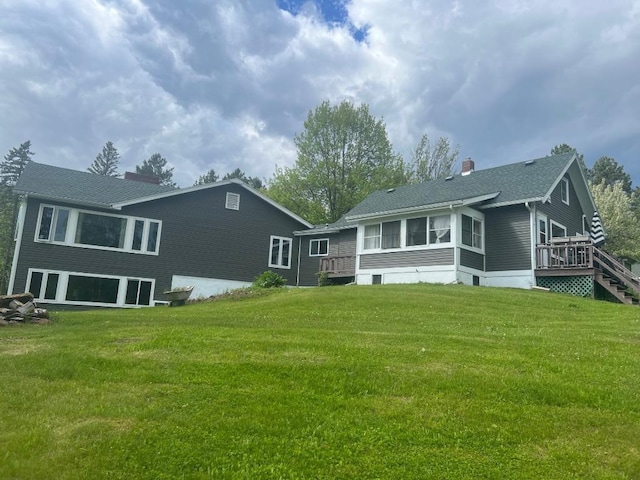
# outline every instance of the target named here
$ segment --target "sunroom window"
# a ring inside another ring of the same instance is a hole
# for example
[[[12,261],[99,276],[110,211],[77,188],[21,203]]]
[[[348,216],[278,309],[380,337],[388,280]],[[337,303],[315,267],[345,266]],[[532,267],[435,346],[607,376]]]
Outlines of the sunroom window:
[[[400,248],[400,239],[401,221],[394,221],[392,222],[388,222],[382,223],[382,243],[381,247],[384,249],[393,248]]]
[[[436,244],[450,242],[450,234],[451,230],[450,215],[444,215],[440,216],[434,216],[429,218],[429,244]]]

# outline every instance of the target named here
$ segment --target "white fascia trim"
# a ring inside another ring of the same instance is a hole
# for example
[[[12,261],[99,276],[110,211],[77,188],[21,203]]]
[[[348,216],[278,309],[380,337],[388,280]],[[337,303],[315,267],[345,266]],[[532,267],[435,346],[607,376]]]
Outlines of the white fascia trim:
[[[111,205],[112,208],[117,209],[132,205],[189,193],[197,191],[220,187],[225,185],[234,184],[239,185],[289,216],[293,218],[308,227],[313,229],[313,225],[276,202],[260,192],[247,185],[239,179],[230,179],[217,182],[164,192],[124,202],[115,203]]]
[[[111,210],[113,205],[101,203],[88,202],[62,196],[50,196],[35,194],[31,194],[27,192],[17,192],[29,197],[30,198],[36,199],[47,202],[61,202],[70,205],[96,209]]]
[[[494,193],[463,199],[432,204],[391,210],[366,214],[350,216],[345,217],[346,219],[351,221],[378,218],[383,218],[396,215],[410,213],[420,212],[422,211],[427,212],[440,209],[457,207],[471,205],[495,198],[501,193],[499,192],[494,192]]]
[[[350,225],[342,227],[330,228],[319,230],[302,230],[293,232],[294,236],[311,236],[328,234],[339,233],[340,231],[352,229],[357,228],[356,224]]]
[[[550,198],[552,193],[559,184],[562,179],[567,172],[574,161],[576,161],[576,154],[574,154],[564,167],[562,171],[556,179],[549,190],[542,199],[543,203],[547,202]]]
[[[12,294],[13,290],[19,257],[21,244],[22,243],[23,229],[26,216],[27,200],[26,194],[22,199],[19,207],[17,231],[15,237],[15,244],[11,270],[6,294],[8,295]]]
[[[482,210],[501,207],[531,203],[543,201],[543,197],[534,197],[536,198],[521,199],[513,201],[509,201],[497,203],[493,203],[489,205],[484,205],[477,208]]]

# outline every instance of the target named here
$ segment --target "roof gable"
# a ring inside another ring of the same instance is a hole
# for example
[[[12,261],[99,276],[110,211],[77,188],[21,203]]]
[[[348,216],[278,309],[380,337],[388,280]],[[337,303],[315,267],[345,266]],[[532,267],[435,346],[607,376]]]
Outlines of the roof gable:
[[[147,202],[169,197],[188,194],[192,192],[234,184],[240,185],[250,192],[307,227],[313,227],[310,223],[282,206],[258,191],[253,189],[238,179],[234,179],[190,187],[182,189],[113,177],[106,176],[33,162],[29,162],[16,184],[15,191],[21,194],[93,207],[120,209],[126,206]]]
[[[374,192],[347,214],[345,218],[352,220],[360,218],[374,217],[394,212],[398,213],[436,208],[441,206],[469,204],[470,200],[477,199],[483,208],[488,208],[533,201],[543,201],[548,198],[551,192],[575,160],[575,153],[565,153],[476,171],[468,175],[456,175],[443,179]]]

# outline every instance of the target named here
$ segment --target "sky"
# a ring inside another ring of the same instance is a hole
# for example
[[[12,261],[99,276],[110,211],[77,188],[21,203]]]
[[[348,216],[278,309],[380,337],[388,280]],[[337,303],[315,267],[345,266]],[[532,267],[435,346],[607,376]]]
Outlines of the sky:
[[[132,171],[153,153],[160,153],[174,169],[174,181],[185,188],[212,168],[221,176],[240,167],[247,175],[269,180],[276,167],[292,167],[296,161],[295,134],[303,131],[305,118],[323,101],[366,103],[372,115],[384,120],[393,149],[407,159],[424,133],[434,140],[443,135],[460,147],[460,160],[471,156],[478,170],[547,155],[555,144],[567,143],[582,153],[589,168],[601,155],[613,156],[640,187],[640,0],[405,0],[182,0],[0,0],[0,154],[30,139],[35,161],[81,170],[88,168],[107,141],[112,141],[121,155],[119,171]]]

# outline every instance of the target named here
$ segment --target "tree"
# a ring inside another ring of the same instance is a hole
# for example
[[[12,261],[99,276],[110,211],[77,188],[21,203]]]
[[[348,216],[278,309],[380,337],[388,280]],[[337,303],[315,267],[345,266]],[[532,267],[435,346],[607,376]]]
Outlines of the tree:
[[[347,100],[333,107],[328,100],[307,115],[303,132],[293,137],[297,150],[297,159],[293,167],[278,168],[268,183],[268,195],[295,213],[315,223],[334,222],[374,190],[392,187],[404,183],[403,163],[401,157],[393,152],[391,143],[388,139],[385,123],[371,115],[366,103],[356,107]]]
[[[566,143],[562,143],[564,144],[557,145],[552,148],[550,154],[555,155],[567,153],[576,153],[578,162],[587,180],[591,180],[591,171],[586,166],[584,159],[584,155],[577,152],[578,151]]]
[[[263,186],[262,181],[257,177],[248,177],[243,171],[237,168],[233,172],[227,173],[223,178],[223,180],[238,179],[242,181],[251,187],[255,189],[261,189]]]
[[[632,182],[630,175],[625,172],[623,166],[617,163],[616,159],[606,156],[602,156],[595,162],[591,172],[591,181],[596,185],[603,182],[607,185],[612,185],[618,183],[620,183],[624,191],[629,194],[632,192],[631,186]]]
[[[161,185],[173,187],[177,186],[172,180],[174,168],[166,168],[167,160],[158,153],[154,153],[149,159],[143,161],[142,166],[136,166],[136,173],[155,177],[159,179]]]
[[[631,195],[624,190],[624,186],[620,181],[610,184],[602,181],[598,184],[590,184],[591,191],[603,224],[606,235],[606,240],[604,246],[607,251],[617,256],[640,260],[640,244],[638,240],[640,236],[640,220],[633,210]]]
[[[19,197],[14,193],[13,188],[23,170],[32,159],[31,143],[27,140],[17,148],[13,148],[4,156],[4,160],[0,165],[0,262],[0,293],[6,293],[10,274],[14,249],[14,240],[16,222],[18,213]]]
[[[35,154],[30,151],[31,144],[28,139],[17,148],[12,148],[4,157],[4,161],[0,165],[0,183],[11,186],[15,185],[15,183],[27,164],[32,160],[31,157]]]
[[[103,148],[101,153],[99,153],[93,163],[87,170],[92,173],[101,175],[114,177],[119,175],[117,170],[120,156],[116,148],[111,141],[108,141]]]
[[[202,175],[194,182],[194,186],[206,184],[210,183],[214,183],[218,180],[219,176],[215,173],[214,169],[210,169],[206,174]]]
[[[426,132],[417,145],[412,153],[412,160],[408,174],[408,179],[410,183],[419,183],[446,177],[454,173],[454,168],[459,152],[459,146],[457,145],[452,147],[448,138],[441,136],[433,146]]]

